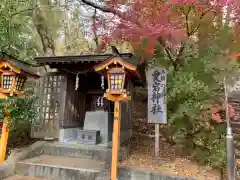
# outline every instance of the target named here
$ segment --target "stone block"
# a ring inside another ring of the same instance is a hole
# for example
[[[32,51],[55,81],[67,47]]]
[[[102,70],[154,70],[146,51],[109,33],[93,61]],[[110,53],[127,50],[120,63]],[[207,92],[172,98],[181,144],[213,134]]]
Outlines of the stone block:
[[[159,173],[143,171],[134,169],[133,168],[129,168],[119,167],[118,170],[118,180],[196,180],[192,178],[188,178],[176,176],[172,176],[164,175]]]
[[[77,138],[78,142],[82,143],[83,144],[90,144],[95,145],[99,143],[100,139],[100,131],[98,130],[78,130],[78,136]]]
[[[31,163],[18,163],[16,169],[16,173],[20,175],[35,177],[39,177],[44,178],[56,180],[95,180],[99,172],[94,171],[90,170],[88,171],[85,169],[72,168],[68,168],[63,166],[59,166],[55,165],[55,166],[39,164]]]
[[[100,139],[101,143],[105,144],[106,143],[110,142],[112,139],[112,119],[109,113],[104,111],[87,111],[85,117],[84,125],[83,130],[95,130],[95,131],[99,130],[100,132]]]
[[[77,140],[77,132],[78,128],[68,128],[64,129],[60,129],[59,134],[59,142],[65,142]]]

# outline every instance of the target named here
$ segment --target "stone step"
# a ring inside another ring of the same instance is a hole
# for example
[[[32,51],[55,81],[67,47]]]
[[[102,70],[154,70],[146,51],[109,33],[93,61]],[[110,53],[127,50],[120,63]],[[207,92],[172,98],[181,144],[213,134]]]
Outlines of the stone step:
[[[104,169],[105,165],[105,161],[100,161],[89,159],[76,158],[45,155],[41,155],[33,158],[24,160],[17,163],[16,168],[16,174],[20,175],[38,177],[46,178],[52,180],[94,180],[102,169]]]
[[[13,175],[13,176],[8,177],[2,180],[48,180],[48,179],[36,177],[24,176],[17,175]]]
[[[109,163],[111,162],[111,148],[108,148],[104,146],[96,145],[75,144],[70,144],[52,143],[48,143],[44,145],[43,150],[43,154],[55,156],[75,157],[78,158],[91,159],[103,161],[105,161]],[[130,152],[129,149],[131,148],[127,147],[121,147],[119,151],[119,161],[123,160],[124,159],[128,156]]]

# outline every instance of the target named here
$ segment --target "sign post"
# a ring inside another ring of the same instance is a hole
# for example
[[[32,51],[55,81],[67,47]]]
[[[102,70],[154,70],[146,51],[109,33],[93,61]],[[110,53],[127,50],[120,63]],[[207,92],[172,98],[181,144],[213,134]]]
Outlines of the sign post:
[[[161,67],[153,67],[148,70],[146,76],[147,74],[148,92],[148,123],[154,123],[155,125],[155,156],[159,156],[159,124],[167,124],[167,119],[166,92],[166,87],[167,75],[168,71],[165,68]]]

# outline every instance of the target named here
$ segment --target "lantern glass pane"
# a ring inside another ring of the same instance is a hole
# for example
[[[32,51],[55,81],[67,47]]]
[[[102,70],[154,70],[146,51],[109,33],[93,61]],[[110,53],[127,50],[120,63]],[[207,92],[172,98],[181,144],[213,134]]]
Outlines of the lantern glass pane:
[[[9,89],[10,90],[11,89],[14,76],[7,75],[3,75],[3,88],[5,89]]]
[[[21,91],[23,88],[25,82],[25,78],[23,77],[16,77],[15,83],[14,90]]]
[[[124,74],[111,74],[110,77],[110,86],[112,90],[114,90],[118,91],[122,90],[123,86],[122,87],[123,82],[123,78]]]

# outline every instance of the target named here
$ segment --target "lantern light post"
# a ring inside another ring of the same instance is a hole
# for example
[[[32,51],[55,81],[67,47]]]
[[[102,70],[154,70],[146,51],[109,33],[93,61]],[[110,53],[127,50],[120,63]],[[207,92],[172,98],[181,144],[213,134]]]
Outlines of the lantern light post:
[[[128,63],[123,61],[120,57],[114,57],[108,61],[101,64],[95,67],[95,71],[102,71],[106,78],[107,76],[108,84],[108,88],[105,93],[104,96],[107,100],[114,102],[114,116],[112,146],[112,155],[111,180],[116,180],[117,178],[118,158],[118,154],[120,142],[119,143],[120,133],[120,126],[121,114],[120,103],[129,101],[131,98],[129,94],[126,89],[127,79],[130,73],[137,74],[136,71],[136,66],[134,66]]]
[[[118,161],[118,154],[120,142],[119,143],[120,135],[120,121],[121,117],[120,108],[120,102],[122,102],[130,100],[130,96],[128,96],[128,93],[125,88],[124,90],[126,71],[125,73],[124,68],[112,68],[107,71],[108,83],[108,88],[104,96],[107,99],[114,102],[114,116],[113,133],[112,154],[112,161],[111,176],[111,180],[116,180],[117,178],[117,171],[118,165],[117,167]]]
[[[0,99],[6,99],[9,97],[23,98],[24,96],[24,85],[28,77],[38,78],[40,77],[36,74],[31,72],[19,61],[7,60],[0,60]],[[0,164],[1,164],[5,161],[6,151],[8,139],[8,122],[10,121],[11,117],[11,113],[8,111],[9,105],[6,104],[3,111],[4,117],[0,142]]]

